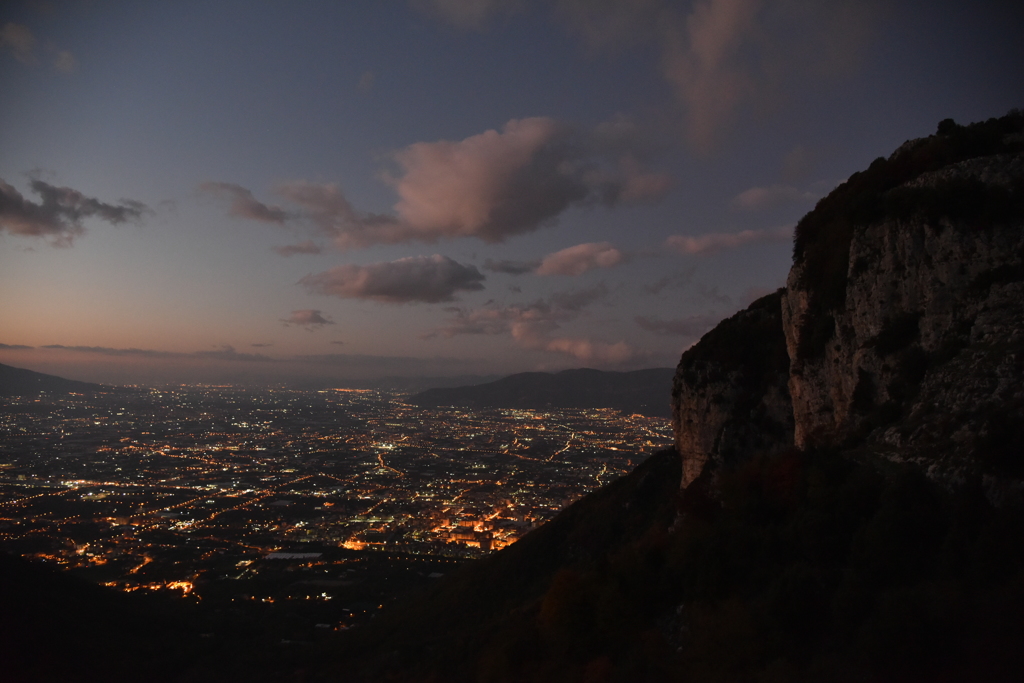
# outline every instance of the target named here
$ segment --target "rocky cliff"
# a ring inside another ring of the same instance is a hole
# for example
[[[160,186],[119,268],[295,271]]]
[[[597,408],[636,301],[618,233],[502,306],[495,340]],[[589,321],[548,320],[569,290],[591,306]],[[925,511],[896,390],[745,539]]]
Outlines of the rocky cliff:
[[[672,396],[672,416],[677,450],[682,456],[682,484],[684,488],[699,476],[710,460],[712,467],[734,464],[738,459],[761,453],[769,453],[793,444],[793,415],[788,386],[790,360],[782,327],[781,303],[783,289],[756,301],[747,308],[721,323],[682,355],[673,383]]]
[[[909,142],[838,187],[797,225],[793,267],[780,297],[779,330],[770,332],[761,301],[718,327],[682,357],[674,384],[673,407],[677,446],[683,458],[683,487],[695,479],[707,462],[723,462],[734,443],[758,444],[754,451],[777,449],[790,441],[800,448],[835,447],[860,450],[891,460],[916,462],[935,477],[958,481],[980,473],[996,488],[1024,477],[1024,426],[1024,184],[1024,114],[1017,113],[966,127],[944,120],[936,135]],[[776,371],[753,393],[743,390],[752,360],[742,354],[709,352],[727,328],[731,337],[754,339],[773,360],[753,361]],[[746,415],[772,415],[772,424],[762,437],[750,434],[741,422]],[[785,336],[787,388],[777,385],[783,365],[777,358],[778,335]]]

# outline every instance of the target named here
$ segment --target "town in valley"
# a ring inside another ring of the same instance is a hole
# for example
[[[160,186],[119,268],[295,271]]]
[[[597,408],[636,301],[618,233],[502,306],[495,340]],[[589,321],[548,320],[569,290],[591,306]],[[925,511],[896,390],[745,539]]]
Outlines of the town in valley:
[[[347,629],[403,588],[436,579],[463,562],[505,548],[586,493],[622,476],[653,452],[672,444],[669,420],[604,409],[508,409],[422,408],[403,402],[403,395],[377,390],[333,389],[314,391],[206,386],[178,386],[99,393],[4,398],[0,412],[0,551],[56,565],[91,581],[126,591],[158,592],[190,599],[344,602],[319,625]]]

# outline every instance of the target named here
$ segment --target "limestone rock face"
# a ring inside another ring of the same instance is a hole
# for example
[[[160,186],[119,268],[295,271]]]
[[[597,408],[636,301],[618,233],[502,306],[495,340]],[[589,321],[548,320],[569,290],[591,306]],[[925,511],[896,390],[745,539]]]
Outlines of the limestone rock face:
[[[793,419],[787,384],[789,362],[782,327],[781,290],[755,302],[745,310],[724,321],[683,354],[673,382],[672,409],[676,447],[682,458],[682,487],[686,487],[699,476],[709,462],[713,465],[731,464],[739,458],[762,452],[772,452],[793,444]]]
[[[891,447],[893,456],[952,470],[985,456],[977,452],[983,432],[1005,429],[1008,418],[994,418],[1004,426],[986,427],[993,417],[1005,413],[1023,416],[1024,373],[1024,221],[1019,217],[1004,223],[918,216],[906,218],[888,218],[857,227],[851,237],[843,303],[827,313],[811,311],[813,296],[803,264],[793,266],[782,303],[783,325],[792,362],[789,383],[794,412],[796,445],[802,448],[834,444],[854,445],[864,439],[879,448]],[[1024,187],[1024,164],[1019,156],[1000,155],[964,162],[915,179],[905,187],[927,188],[952,179],[975,179],[1011,190]],[[825,314],[833,334],[815,348],[806,338],[817,331],[811,319]]]
[[[721,323],[681,357],[673,385],[673,420],[685,488],[706,469],[794,445],[800,448],[835,448],[850,455],[917,464],[931,476],[951,482],[982,476],[990,497],[1024,487],[1024,113],[1014,113],[967,127],[944,121],[936,135],[904,143],[889,159],[880,158],[824,198],[796,227],[793,265],[785,288]]]

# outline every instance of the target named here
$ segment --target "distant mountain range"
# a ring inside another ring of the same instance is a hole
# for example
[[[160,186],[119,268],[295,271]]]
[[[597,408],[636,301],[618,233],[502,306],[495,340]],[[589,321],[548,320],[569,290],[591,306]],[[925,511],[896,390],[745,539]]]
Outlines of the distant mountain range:
[[[558,408],[614,408],[626,412],[666,418],[671,413],[667,396],[675,370],[671,368],[655,368],[627,372],[614,372],[589,369],[575,369],[554,373],[536,372],[518,373],[490,383],[450,388],[435,388],[407,397],[406,402],[423,407],[458,406],[473,408],[510,408],[533,409]]]
[[[40,393],[84,393],[107,392],[115,391],[114,388],[98,384],[83,382],[0,364],[0,396],[34,395]]]

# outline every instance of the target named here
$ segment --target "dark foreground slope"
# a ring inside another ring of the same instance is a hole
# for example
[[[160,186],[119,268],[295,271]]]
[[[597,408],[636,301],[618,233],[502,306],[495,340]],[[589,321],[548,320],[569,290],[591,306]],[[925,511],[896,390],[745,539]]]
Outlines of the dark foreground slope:
[[[978,482],[951,493],[908,465],[884,473],[828,450],[798,451],[792,448],[773,457],[761,456],[702,477],[681,492],[679,456],[670,450],[655,455],[629,475],[577,502],[553,521],[507,549],[452,576],[418,600],[387,606],[372,625],[342,641],[334,655],[315,664],[316,680],[399,681],[921,681],[1017,681],[1024,669],[1024,521],[1018,509],[993,508]]]
[[[57,569],[0,553],[0,680],[16,683],[47,683],[61,681],[91,681],[113,683],[143,680],[163,682],[175,681],[175,673],[185,669],[189,660],[197,656],[202,643],[180,606],[159,598],[145,598],[116,592],[67,575]]]
[[[799,223],[789,286],[729,319],[682,356],[672,391],[683,488],[662,453],[616,484],[583,499],[546,528],[437,588],[415,605],[395,605],[353,641],[361,680],[510,681],[1024,681],[1024,442],[1024,308],[1024,114],[1016,113],[967,127],[944,121],[935,135],[908,143],[836,189]],[[649,512],[623,527],[608,523],[638,507]],[[585,529],[604,536],[590,546],[570,541]]]
[[[0,364],[0,396],[36,395],[43,392],[52,393],[89,393],[113,391],[112,387],[106,387],[102,385],[72,380],[33,371]]]
[[[592,369],[576,369],[553,373],[536,372],[518,373],[490,383],[472,386],[431,389],[409,397],[407,401],[415,405],[434,407],[447,405],[474,408],[508,408],[531,409],[560,408],[609,408],[656,417],[669,417],[669,394],[674,370],[666,367],[626,372],[599,371]]]

